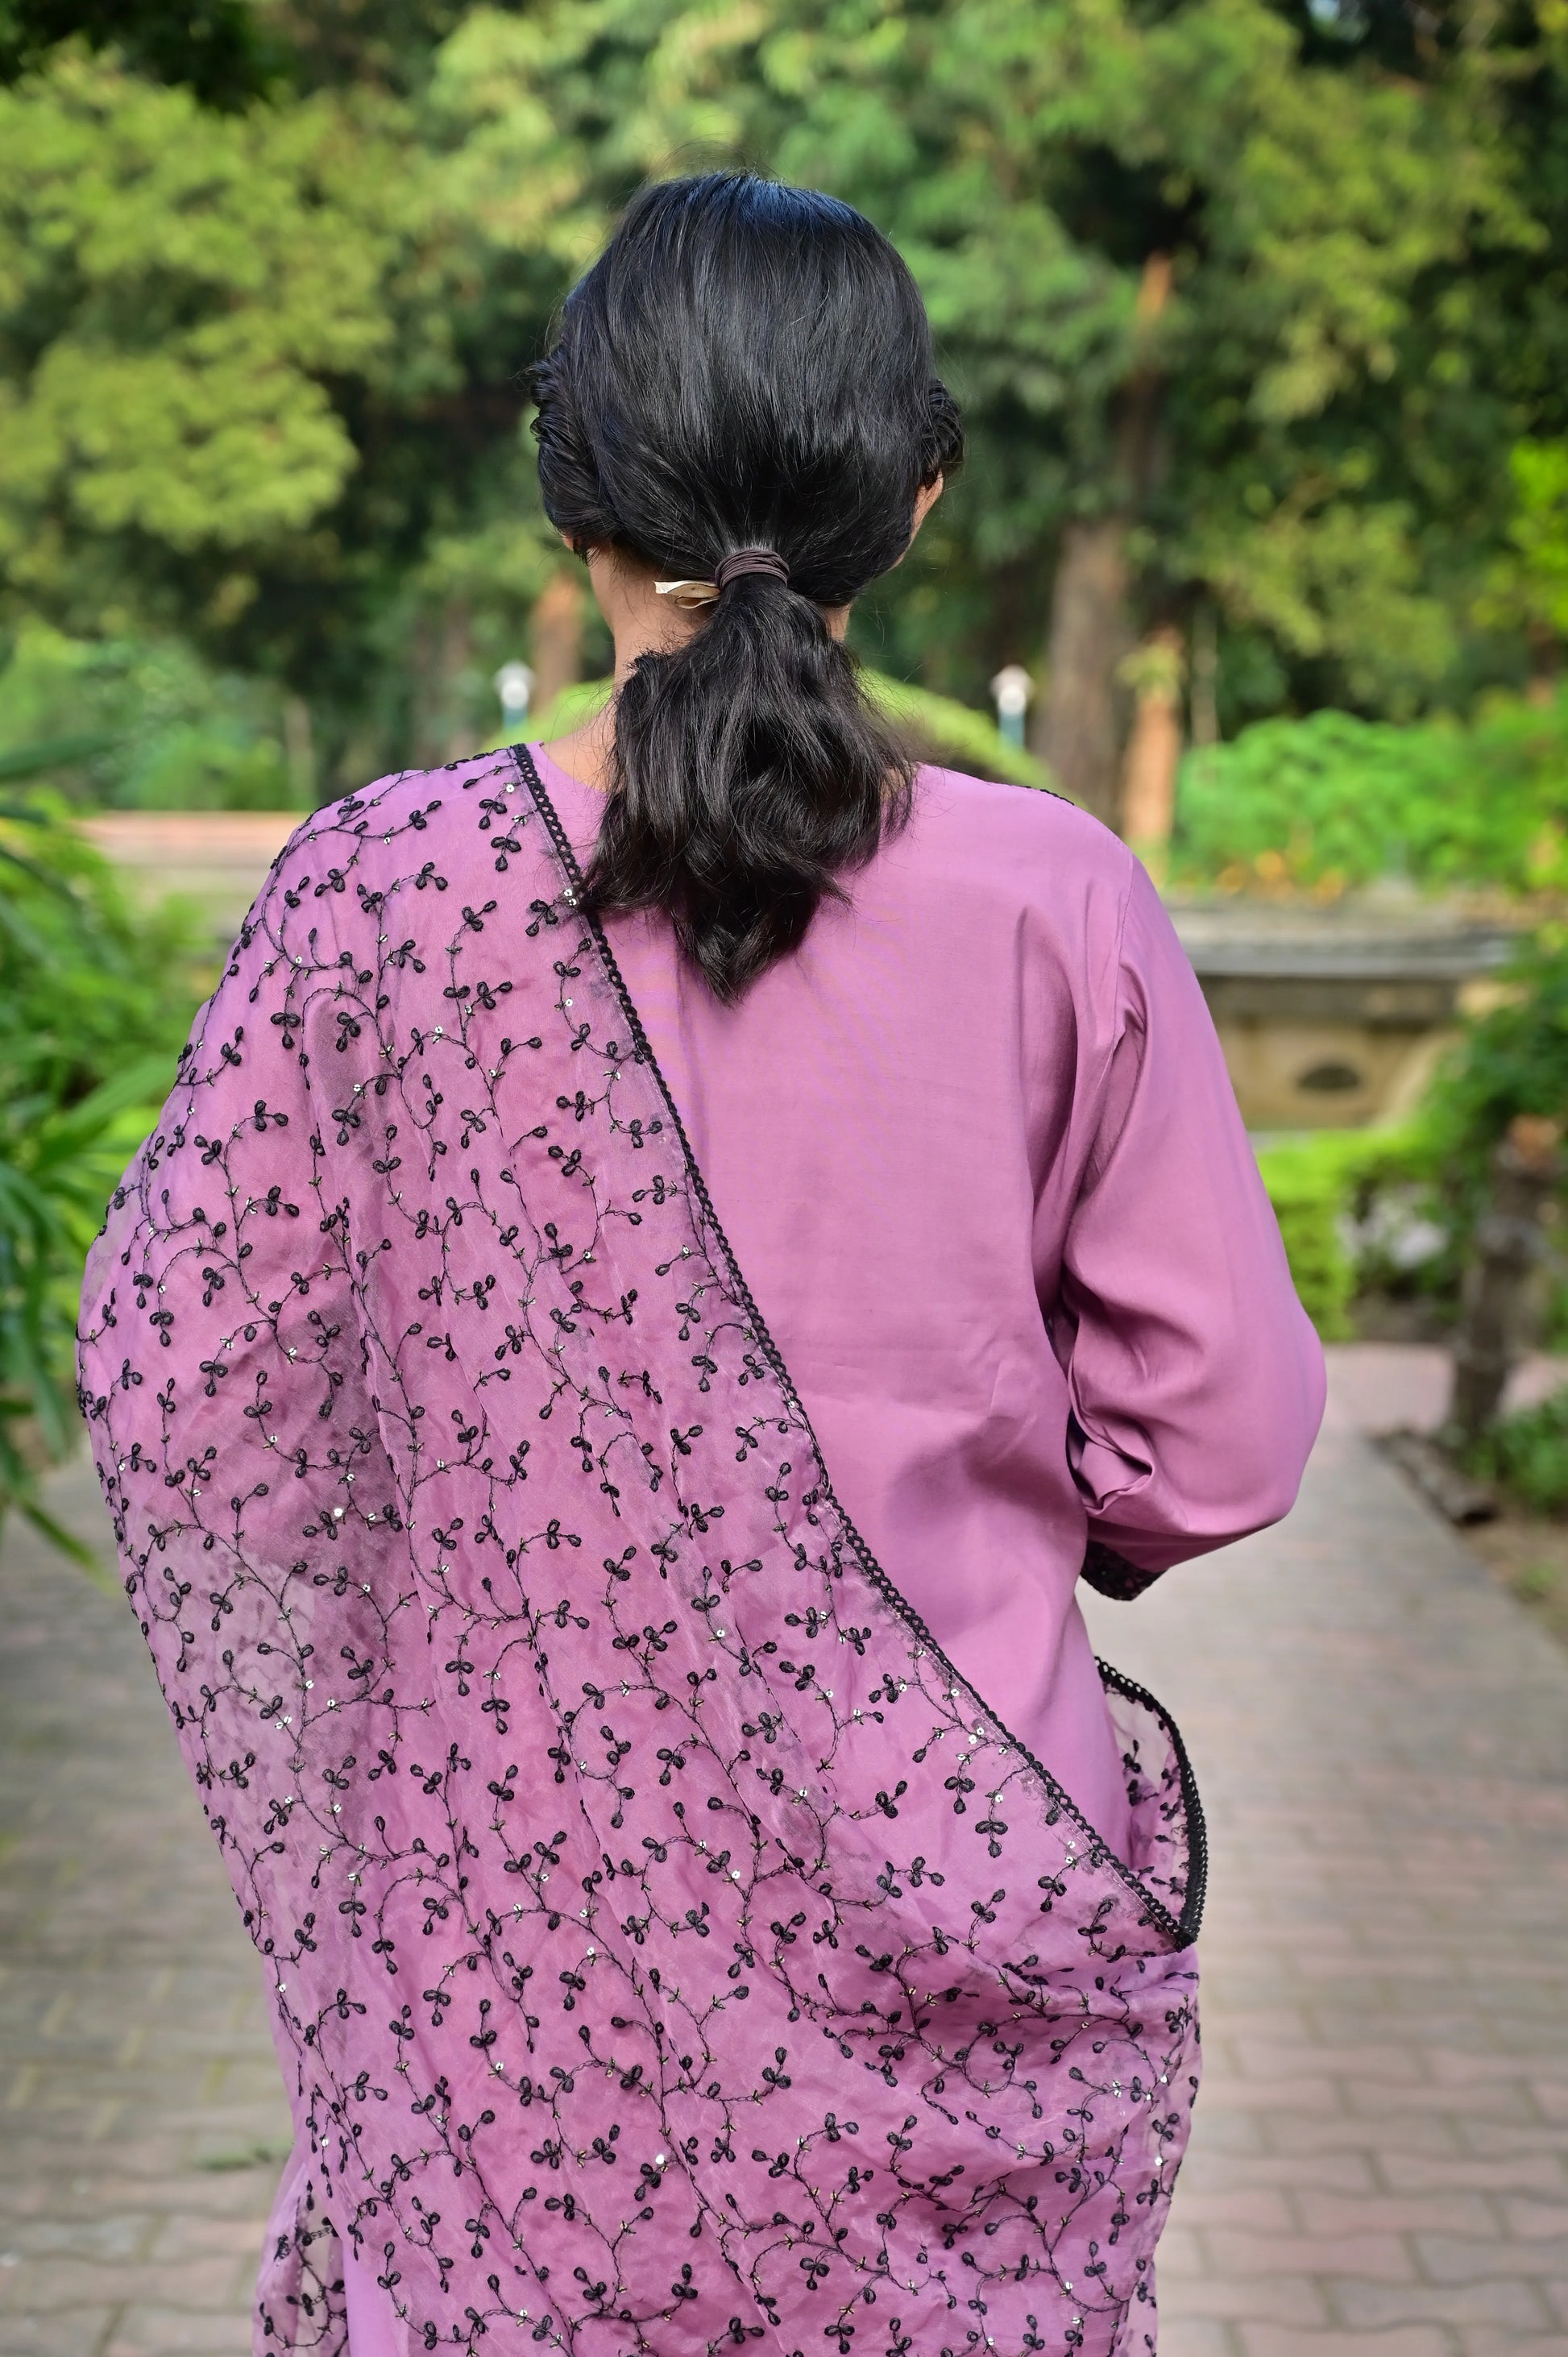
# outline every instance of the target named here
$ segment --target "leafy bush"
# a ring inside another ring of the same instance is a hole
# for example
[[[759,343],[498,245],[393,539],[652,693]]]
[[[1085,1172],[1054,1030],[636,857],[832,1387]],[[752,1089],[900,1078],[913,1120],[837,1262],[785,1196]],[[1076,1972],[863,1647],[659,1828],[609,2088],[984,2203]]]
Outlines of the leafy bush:
[[[214,672],[177,644],[78,640],[30,620],[16,636],[0,668],[0,745],[71,739],[76,749],[61,753],[50,770],[74,802],[102,807],[182,810],[265,810],[292,808],[296,802],[283,748],[279,697],[263,683]]]
[[[1509,997],[1467,1026],[1465,1035],[1436,1073],[1426,1109],[1438,1153],[1457,1183],[1469,1192],[1484,1181],[1487,1157],[1512,1120],[1521,1113],[1568,1121],[1568,928],[1547,924],[1523,943],[1503,979],[1511,986]]]
[[[871,701],[923,757],[974,774],[1040,788],[1051,789],[1054,780],[1045,765],[1024,748],[1004,740],[990,716],[959,702],[866,669],[862,674]]]
[[[1369,1272],[1359,1228],[1378,1229],[1369,1216],[1378,1200],[1394,1200],[1404,1214],[1403,1198],[1417,1198],[1430,1168],[1430,1149],[1423,1128],[1412,1125],[1385,1130],[1315,1132],[1262,1146],[1258,1155],[1259,1167],[1279,1224],[1296,1291],[1323,1340],[1348,1340],[1355,1331],[1350,1307]]]
[[[1525,1507],[1539,1513],[1559,1515],[1568,1512],[1568,1390],[1555,1392],[1535,1406],[1505,1416],[1480,1436],[1466,1455],[1468,1469],[1510,1492]]]
[[[1295,1146],[1281,1151],[1289,1158],[1280,1159],[1267,1150],[1259,1155],[1260,1165],[1280,1228],[1296,1292],[1323,1340],[1346,1340],[1353,1330],[1348,1314],[1354,1286],[1353,1267],[1340,1232],[1344,1189],[1338,1174],[1305,1160]]]
[[[38,1470],[66,1454],[73,1436],[70,1359],[81,1264],[109,1192],[166,1092],[196,996],[188,922],[176,911],[143,918],[128,908],[107,865],[78,834],[58,798],[12,793],[0,806],[0,1521],[12,1506],[74,1555],[83,1552],[51,1520],[38,1500]]]
[[[1444,1266],[1435,1273],[1455,1290],[1472,1232],[1487,1200],[1489,1162],[1493,1150],[1517,1115],[1532,1114],[1568,1125],[1568,930],[1554,924],[1541,928],[1521,948],[1504,975],[1511,995],[1484,1016],[1472,1020],[1436,1072],[1421,1114],[1429,1166],[1436,1175],[1434,1191],[1453,1239]],[[1568,1274],[1559,1254],[1546,1290],[1539,1340],[1550,1349],[1568,1346]]]
[[[1507,974],[1510,996],[1472,1022],[1440,1067],[1419,1114],[1410,1124],[1386,1130],[1312,1133],[1265,1146],[1259,1159],[1302,1298],[1326,1339],[1342,1339],[1352,1331],[1351,1306],[1369,1292],[1415,1294],[1455,1303],[1471,1236],[1487,1199],[1490,1154],[1517,1114],[1544,1115],[1568,1125],[1568,927],[1543,927],[1523,945]],[[1546,1297],[1542,1340],[1558,1349],[1568,1343],[1568,1275],[1561,1265]]]
[[[1490,882],[1515,890],[1568,886],[1568,693],[1543,708],[1515,699],[1498,700],[1466,726],[1441,718],[1404,727],[1325,709],[1305,718],[1260,721],[1229,743],[1189,754],[1180,775],[1173,873],[1179,878],[1240,887],[1257,881],[1334,892],[1398,869],[1423,885]]]

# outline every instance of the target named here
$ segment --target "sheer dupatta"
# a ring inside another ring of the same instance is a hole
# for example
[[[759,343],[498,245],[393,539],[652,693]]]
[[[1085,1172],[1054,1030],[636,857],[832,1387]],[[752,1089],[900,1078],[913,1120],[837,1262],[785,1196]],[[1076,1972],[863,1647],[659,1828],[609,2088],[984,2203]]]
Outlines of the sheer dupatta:
[[[406,2346],[678,2357],[746,2347],[852,2357],[1155,2349],[1153,2262],[1197,2090],[1194,1941],[1202,1892],[1202,1823],[1179,1740],[1150,1698],[1106,1671],[1133,1801],[1134,1854],[1121,1861],[945,1659],[838,1506],[801,1406],[730,1252],[605,939],[576,909],[573,854],[525,752],[394,780],[307,822],[283,855],[197,1028],[163,1118],[117,1191],[83,1294],[81,1394],[133,1601],[269,1983],[297,2129],[258,2289],[257,2347],[343,2352],[342,2245],[381,2282]]]

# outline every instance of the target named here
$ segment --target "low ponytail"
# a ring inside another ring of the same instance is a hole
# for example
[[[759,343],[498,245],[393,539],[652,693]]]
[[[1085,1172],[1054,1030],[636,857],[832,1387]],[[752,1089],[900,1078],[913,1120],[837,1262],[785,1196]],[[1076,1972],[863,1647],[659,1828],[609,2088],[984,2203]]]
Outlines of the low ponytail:
[[[733,580],[711,608],[704,622],[677,651],[642,656],[618,698],[611,797],[586,882],[589,898],[601,909],[660,906],[669,910],[682,947],[720,997],[732,1000],[769,963],[799,944],[823,894],[839,893],[838,874],[864,863],[908,812],[910,766],[865,703],[849,651],[829,632],[820,609],[780,580],[758,574]]]
[[[823,619],[897,562],[911,538],[917,496],[961,455],[957,411],[934,374],[929,327],[917,288],[895,250],[860,214],[829,198],[734,173],[655,186],[635,200],[605,253],[566,303],[559,341],[536,374],[541,479],[547,513],[577,550],[611,545],[662,576],[716,584],[703,620],[675,651],[643,655],[616,697],[610,800],[585,879],[589,905],[602,912],[659,908],[716,996],[729,1002],[803,939],[817,909],[908,814],[911,763],[865,699],[854,658]]]

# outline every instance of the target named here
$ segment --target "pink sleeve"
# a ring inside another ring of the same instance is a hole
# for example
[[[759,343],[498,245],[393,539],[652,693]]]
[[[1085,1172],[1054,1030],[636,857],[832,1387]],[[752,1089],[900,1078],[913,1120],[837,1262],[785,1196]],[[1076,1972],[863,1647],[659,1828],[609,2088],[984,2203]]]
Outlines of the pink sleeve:
[[[1117,1014],[1099,1134],[1067,1236],[1052,1334],[1070,1387],[1069,1462],[1090,1513],[1090,1537],[1150,1575],[1280,1519],[1291,1507],[1322,1414],[1325,1382],[1321,1349],[1292,1286],[1281,1241],[1198,984],[1146,873],[1136,867],[1124,916]]]

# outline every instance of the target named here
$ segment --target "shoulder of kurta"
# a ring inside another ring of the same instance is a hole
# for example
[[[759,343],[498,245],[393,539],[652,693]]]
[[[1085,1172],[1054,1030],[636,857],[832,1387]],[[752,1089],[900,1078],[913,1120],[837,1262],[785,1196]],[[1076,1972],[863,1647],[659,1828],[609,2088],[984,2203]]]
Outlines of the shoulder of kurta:
[[[916,824],[966,865],[983,861],[1015,877],[1026,893],[1041,888],[1078,897],[1086,888],[1108,888],[1121,899],[1128,893],[1137,864],[1120,839],[1096,818],[1059,794],[925,766],[918,773]]]
[[[918,853],[949,889],[960,888],[974,920],[1015,931],[1029,965],[1040,964],[1065,976],[1075,998],[1096,1003],[1113,996],[1130,899],[1142,870],[1121,840],[1091,815],[1059,796],[945,770],[923,770],[912,831]]]

